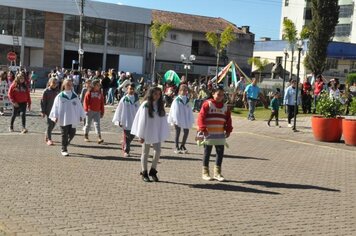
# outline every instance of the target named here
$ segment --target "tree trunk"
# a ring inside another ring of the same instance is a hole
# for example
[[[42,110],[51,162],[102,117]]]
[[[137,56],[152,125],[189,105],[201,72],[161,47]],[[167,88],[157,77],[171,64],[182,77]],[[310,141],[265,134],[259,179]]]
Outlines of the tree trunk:
[[[216,82],[218,82],[219,67],[219,59],[220,55],[218,51],[217,54],[217,58],[216,73]]]
[[[155,74],[156,59],[157,50],[155,46],[154,49],[154,54],[153,61],[152,76],[152,82],[156,83],[156,85],[158,81],[156,81]]]
[[[293,77],[293,71],[294,57],[294,48],[292,48],[291,63],[290,77],[289,79],[290,81]]]

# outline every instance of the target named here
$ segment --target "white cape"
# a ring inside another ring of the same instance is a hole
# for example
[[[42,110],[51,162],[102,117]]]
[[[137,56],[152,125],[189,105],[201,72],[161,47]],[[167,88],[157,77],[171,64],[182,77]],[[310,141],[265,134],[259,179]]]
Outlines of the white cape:
[[[191,129],[193,125],[194,121],[194,118],[191,106],[190,107],[189,101],[185,101],[178,96],[173,102],[168,116],[168,122],[172,125],[176,125],[184,129]]]
[[[149,117],[148,110],[147,106],[145,101],[140,107],[137,113],[133,122],[131,133],[139,138],[144,139],[146,144],[151,144],[160,143],[166,141],[169,137],[170,131],[166,116],[160,118],[156,112],[154,112],[154,118]]]
[[[124,130],[131,130],[133,121],[137,112],[139,108],[139,101],[136,102],[131,100],[129,96],[124,96],[120,101],[118,106],[116,110],[112,121],[115,125],[119,125],[121,124]]]
[[[64,93],[61,93],[56,96],[52,109],[50,113],[49,118],[53,120],[58,119],[58,123],[60,126],[64,126],[71,125],[74,129],[80,122],[80,118],[84,119],[86,116],[85,112],[81,103],[77,95],[73,93],[73,95],[71,98],[67,98],[62,95]]]

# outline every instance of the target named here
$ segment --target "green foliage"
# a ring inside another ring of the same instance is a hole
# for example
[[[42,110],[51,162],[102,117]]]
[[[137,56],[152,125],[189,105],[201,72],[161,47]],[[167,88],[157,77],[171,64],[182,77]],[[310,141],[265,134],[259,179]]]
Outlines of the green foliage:
[[[326,118],[336,118],[336,117],[341,115],[342,113],[342,109],[343,105],[341,104],[340,100],[332,98],[331,99],[327,93],[322,93],[319,98],[318,100],[316,109],[319,114]]]
[[[309,47],[308,58],[306,62],[308,66],[314,74],[322,74],[326,67],[327,52],[327,48],[331,40],[334,35],[336,25],[338,24],[339,12],[338,0],[312,0],[312,21],[310,27],[309,43]]]
[[[164,40],[167,36],[168,33],[172,28],[171,24],[162,24],[159,22],[155,21],[150,28],[151,33],[152,37],[152,40],[156,48],[160,47],[160,46]]]
[[[353,99],[350,104],[349,110],[351,114],[352,115],[356,115],[356,99]]]
[[[295,25],[293,21],[289,19],[285,19],[283,22],[283,32],[282,39],[288,41],[290,45],[294,45],[297,41],[297,30]]]
[[[260,73],[261,72],[262,72],[269,63],[270,62],[266,59],[262,60],[261,59],[257,57],[253,57],[248,59],[248,64],[250,65],[254,65]]]
[[[218,50],[219,44],[219,38],[217,34],[213,32],[210,32],[206,33],[206,38],[210,45],[217,50]]]
[[[349,74],[348,75],[346,80],[346,84],[351,85],[356,82],[356,73],[351,73]]]
[[[300,33],[300,39],[304,40],[309,39],[311,32],[308,26],[305,25],[305,27],[304,25]]]
[[[237,39],[232,26],[228,26],[228,27],[224,29],[220,36],[216,33],[214,32],[210,32],[206,33],[206,38],[209,43],[212,47],[216,49],[219,54],[232,42]]]

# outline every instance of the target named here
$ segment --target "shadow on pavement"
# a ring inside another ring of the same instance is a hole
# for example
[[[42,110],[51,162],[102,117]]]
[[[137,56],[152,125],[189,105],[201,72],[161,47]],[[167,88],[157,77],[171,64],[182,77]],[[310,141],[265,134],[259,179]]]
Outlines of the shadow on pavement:
[[[217,190],[226,191],[243,192],[248,193],[265,194],[278,195],[281,193],[276,192],[260,190],[259,189],[249,188],[240,186],[225,184],[220,183],[214,184],[211,182],[213,184],[190,184],[174,182],[166,181],[159,181],[162,183],[185,186],[192,188],[198,189]]]
[[[259,186],[263,186],[269,188],[276,188],[295,189],[311,189],[325,191],[336,192],[340,192],[340,190],[328,188],[317,186],[309,185],[291,184],[274,182],[262,181],[243,181],[239,182],[237,181],[234,183],[241,183],[246,184]]]
[[[251,160],[257,160],[266,161],[270,161],[270,159],[262,158],[253,157],[241,156],[228,155],[224,155],[224,158],[236,159]]]
[[[186,145],[197,145],[197,143],[186,142]],[[175,144],[175,141],[168,141],[170,140],[163,142],[166,143]]]
[[[165,160],[174,160],[181,161],[179,160],[186,161],[202,161],[202,159],[200,158],[189,158],[181,156],[161,156],[160,159]]]
[[[71,153],[70,156],[73,157],[86,158],[98,160],[116,161],[120,161],[135,162],[140,162],[140,159],[128,158],[124,158],[117,156],[104,156],[88,155],[75,153]]]
[[[94,146],[90,146],[75,144],[70,144],[74,147],[83,148],[88,148],[93,149],[91,148],[100,149],[116,150],[120,149],[118,148],[120,147],[116,147],[108,146],[104,144],[99,146],[99,145]]]

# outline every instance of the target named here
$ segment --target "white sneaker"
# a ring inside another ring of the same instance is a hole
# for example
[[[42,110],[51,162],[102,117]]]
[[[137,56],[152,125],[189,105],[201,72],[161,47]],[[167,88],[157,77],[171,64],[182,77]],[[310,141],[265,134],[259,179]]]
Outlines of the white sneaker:
[[[64,156],[69,156],[69,155],[68,151],[61,151],[61,155]]]
[[[225,180],[225,178],[220,174],[216,175],[214,175],[214,179],[220,182],[224,182]]]
[[[291,128],[294,126],[292,124],[288,124],[288,127]]]
[[[182,151],[180,149],[176,148],[174,151],[175,154],[182,154]]]
[[[213,179],[208,175],[202,175],[202,179],[206,181],[212,181]]]

